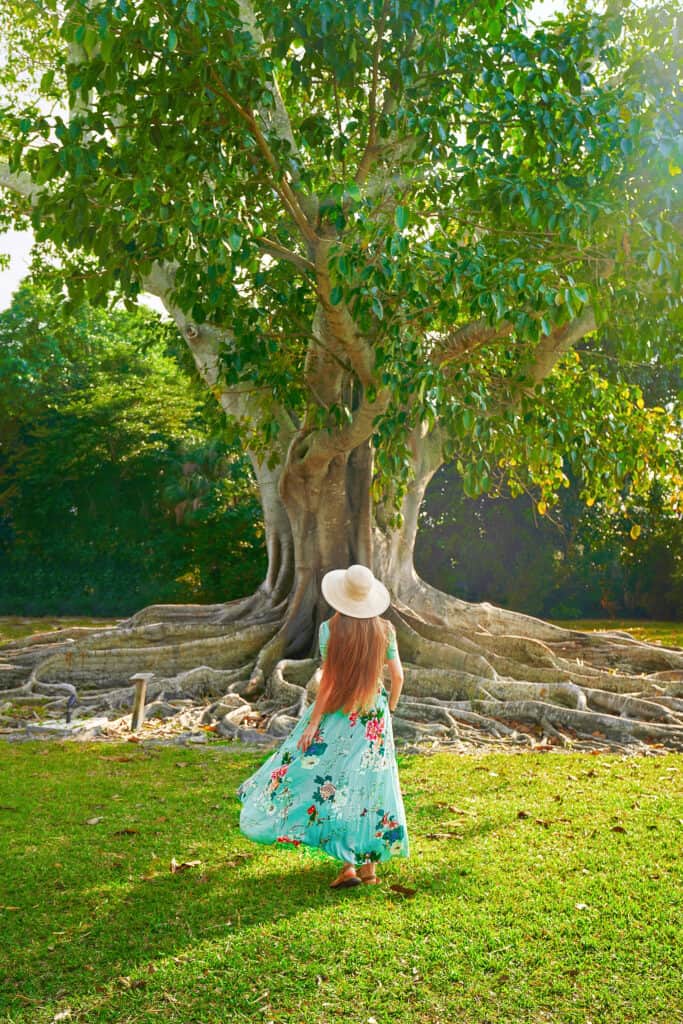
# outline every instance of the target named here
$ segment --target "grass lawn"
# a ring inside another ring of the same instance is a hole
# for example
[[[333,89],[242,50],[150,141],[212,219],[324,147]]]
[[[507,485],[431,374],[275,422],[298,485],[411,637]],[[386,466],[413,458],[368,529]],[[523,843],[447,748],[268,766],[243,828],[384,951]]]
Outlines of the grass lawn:
[[[411,857],[379,866],[383,885],[336,892],[327,889],[337,863],[306,858],[301,850],[254,845],[239,832],[235,787],[266,758],[220,742],[201,749],[32,742],[0,745],[0,1020],[5,1024],[176,1022],[182,1024],[230,1022],[410,1024],[580,1024],[675,1023],[683,1021],[683,886],[680,855],[683,836],[683,760],[675,754],[649,757],[561,754],[399,756],[399,768],[408,818]],[[171,873],[171,860],[199,864]],[[413,896],[390,889],[395,883],[416,891]]]
[[[619,619],[609,619],[603,620],[587,619],[585,620],[550,620],[559,625],[574,629],[587,631],[622,630],[629,632],[635,639],[670,646],[683,647],[683,622],[667,621]]]
[[[65,629],[72,626],[99,626],[104,627],[115,624],[118,620],[87,617],[44,617],[36,618],[17,616],[0,616],[0,647],[4,643],[29,636],[35,634],[58,629]]]

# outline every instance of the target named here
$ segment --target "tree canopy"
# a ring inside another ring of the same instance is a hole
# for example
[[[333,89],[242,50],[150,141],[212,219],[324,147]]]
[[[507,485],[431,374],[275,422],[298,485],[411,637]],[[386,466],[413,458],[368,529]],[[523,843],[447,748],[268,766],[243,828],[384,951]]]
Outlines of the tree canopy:
[[[680,67],[673,3],[609,5],[602,15],[582,4],[538,27],[527,25],[524,3],[405,2],[236,4],[205,0],[177,3],[78,0],[64,8],[48,0],[17,11],[5,84],[9,93],[34,49],[44,62],[35,103],[6,112],[3,145],[10,184],[30,174],[31,217],[38,239],[69,253],[71,300],[122,293],[133,299],[163,267],[168,275],[168,298],[192,321],[221,329],[220,369],[223,387],[250,390],[249,415],[242,418],[252,445],[268,447],[283,424],[280,409],[309,432],[347,429],[365,417],[376,437],[376,471],[397,500],[410,472],[409,432],[420,425],[443,430],[445,456],[459,458],[467,494],[496,487],[504,476],[515,493],[533,484],[547,506],[565,481],[564,460],[585,479],[585,498],[645,490],[666,461],[673,502],[681,504],[681,467],[671,465],[678,427],[665,407],[644,408],[640,389],[609,378],[598,356],[605,333],[617,337],[623,358],[664,364],[675,356],[680,335],[681,140]],[[586,335],[595,339],[578,354],[565,353]],[[323,310],[327,331],[315,329],[316,309]]]

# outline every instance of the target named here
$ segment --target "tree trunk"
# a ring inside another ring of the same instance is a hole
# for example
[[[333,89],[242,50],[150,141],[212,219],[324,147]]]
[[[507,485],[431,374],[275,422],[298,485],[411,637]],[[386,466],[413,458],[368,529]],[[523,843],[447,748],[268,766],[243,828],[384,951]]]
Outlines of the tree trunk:
[[[292,529],[295,560],[295,577],[285,624],[285,656],[291,658],[310,656],[315,652],[315,639],[320,622],[329,615],[329,609],[320,592],[321,578],[329,570],[359,563],[371,566],[370,490],[372,471],[372,452],[368,442],[347,453],[341,453],[330,460],[311,469],[299,458],[295,446],[290,455],[281,483],[281,495]]]

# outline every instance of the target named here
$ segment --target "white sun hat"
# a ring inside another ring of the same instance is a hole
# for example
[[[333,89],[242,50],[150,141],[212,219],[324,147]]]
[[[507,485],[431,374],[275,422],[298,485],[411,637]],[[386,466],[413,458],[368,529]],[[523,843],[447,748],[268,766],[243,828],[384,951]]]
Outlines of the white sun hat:
[[[331,607],[348,616],[359,618],[369,618],[379,615],[387,609],[392,601],[389,592],[380,581],[376,579],[370,569],[362,565],[353,565],[345,570],[333,570],[326,573],[322,580],[321,587],[323,596]]]

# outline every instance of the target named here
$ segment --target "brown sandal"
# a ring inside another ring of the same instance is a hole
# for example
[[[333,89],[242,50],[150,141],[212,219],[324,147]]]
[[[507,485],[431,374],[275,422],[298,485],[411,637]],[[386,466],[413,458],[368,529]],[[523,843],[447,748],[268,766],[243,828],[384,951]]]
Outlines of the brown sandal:
[[[343,869],[338,878],[330,884],[330,888],[335,889],[354,887],[361,884],[361,880],[356,874],[354,867],[347,868]],[[349,872],[353,872],[353,874],[349,874]]]
[[[379,883],[380,879],[376,876],[374,872],[374,867],[372,874],[368,875],[364,875],[360,872],[362,872],[362,867],[359,872],[359,877],[364,884],[375,884]]]

